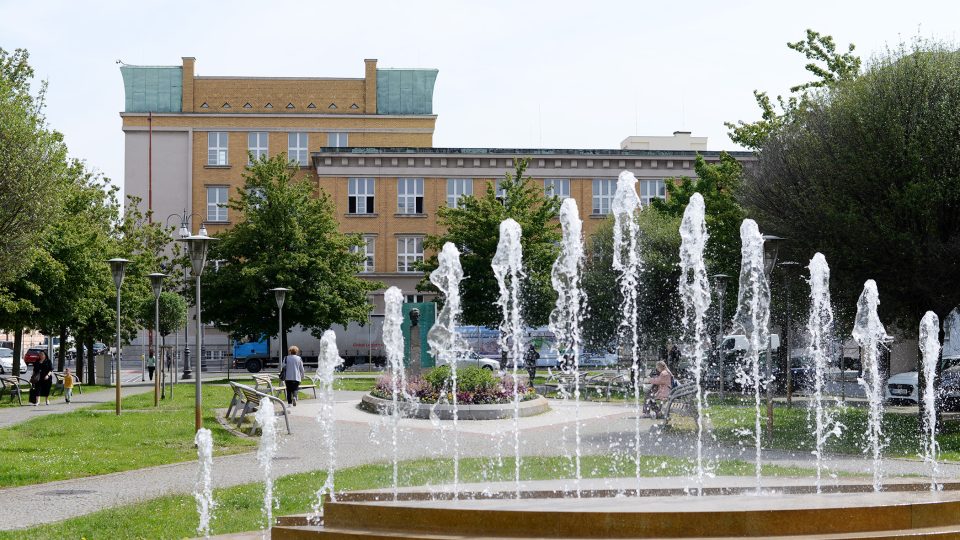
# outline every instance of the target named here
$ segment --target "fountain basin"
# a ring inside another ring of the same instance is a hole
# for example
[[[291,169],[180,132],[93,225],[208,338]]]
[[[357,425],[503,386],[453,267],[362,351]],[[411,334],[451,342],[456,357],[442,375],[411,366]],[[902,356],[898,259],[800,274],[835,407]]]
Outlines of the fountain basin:
[[[806,494],[813,487],[797,482],[766,488],[760,497],[744,486],[712,486],[704,496],[674,495],[655,489],[641,491],[641,496],[615,496],[616,491],[600,489],[583,490],[583,498],[561,498],[562,493],[549,489],[537,489],[537,483],[529,481],[520,501],[513,498],[513,491],[461,493],[486,497],[476,499],[444,500],[442,494],[406,490],[398,501],[376,499],[393,497],[383,492],[348,493],[325,506],[325,526],[310,527],[303,516],[283,517],[272,533],[274,539],[341,538],[425,538],[438,539],[474,537],[503,538],[671,538],[796,537],[828,539],[841,538],[891,538],[907,536],[922,538],[960,538],[960,484],[946,484],[943,491],[931,492],[927,483],[902,482],[888,486],[890,491],[874,493],[870,484],[858,483],[831,486],[828,493],[817,495]]]
[[[461,404],[457,407],[459,420],[491,420],[512,418],[514,414],[514,402],[509,403],[476,405],[470,404]],[[429,419],[432,411],[440,420],[453,420],[453,406],[441,404],[423,404],[400,401],[399,405],[402,415],[411,418]],[[391,414],[393,404],[391,400],[383,399],[367,394],[362,397],[359,407],[368,412],[385,415]],[[519,402],[519,417],[525,417],[541,414],[550,410],[549,403],[541,395],[536,398]]]

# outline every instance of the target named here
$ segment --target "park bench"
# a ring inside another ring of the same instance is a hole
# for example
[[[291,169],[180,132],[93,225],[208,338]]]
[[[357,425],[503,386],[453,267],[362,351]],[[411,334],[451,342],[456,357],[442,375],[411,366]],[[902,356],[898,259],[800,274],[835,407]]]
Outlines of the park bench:
[[[562,371],[557,371],[550,374],[547,378],[544,384],[548,389],[552,388],[561,393],[566,393],[572,395],[578,379],[581,389],[585,388],[586,380],[586,372],[569,373]]]
[[[671,389],[663,411],[663,422],[664,426],[668,425],[670,420],[673,415],[685,416],[694,418],[695,422],[699,423],[700,419],[698,418],[697,409],[695,401],[697,392],[697,387],[695,382],[684,382]]]
[[[32,386],[29,380],[20,377],[10,376],[0,376],[0,397],[1,399],[4,392],[9,392],[11,403],[15,396],[19,405],[22,405],[22,396],[23,390],[21,386],[25,384],[29,390]]]
[[[63,381],[65,374],[64,372],[58,372],[54,371],[52,374],[54,378],[54,382],[51,394],[55,394],[59,391],[63,395],[64,391]],[[82,384],[77,378],[76,374],[72,374],[74,382],[74,389],[76,389],[79,394],[82,394]]]
[[[238,416],[236,420],[238,426],[242,426],[244,420],[247,414],[254,412],[263,406],[273,407],[276,415],[283,415],[288,435],[292,433],[290,427],[287,407],[284,401],[273,395],[262,392],[248,386],[232,382],[231,386],[234,392],[234,396],[228,409],[227,416],[228,420]],[[280,413],[276,413],[275,403],[280,405]]]
[[[255,383],[253,389],[260,391],[265,391],[271,395],[279,397],[283,394],[285,395],[286,391],[285,387],[276,375],[266,374],[256,374],[252,376]],[[274,385],[276,381],[277,386]]]
[[[633,387],[628,373],[603,372],[586,379],[586,388],[596,391],[609,400],[612,396],[614,390],[626,391]]]

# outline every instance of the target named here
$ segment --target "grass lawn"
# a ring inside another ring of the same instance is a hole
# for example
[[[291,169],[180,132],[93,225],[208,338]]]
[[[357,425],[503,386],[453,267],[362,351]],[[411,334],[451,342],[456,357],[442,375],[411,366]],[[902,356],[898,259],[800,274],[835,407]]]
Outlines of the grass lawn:
[[[0,487],[24,485],[63,479],[96,475],[196,459],[196,451],[193,444],[194,430],[193,389],[178,387],[174,399],[162,400],[160,408],[154,409],[152,392],[126,397],[122,402],[124,413],[119,417],[112,413],[115,404],[105,403],[73,412],[36,418],[8,428],[0,429]],[[204,386],[204,426],[212,430],[216,455],[245,451],[256,445],[255,440],[238,437],[221,427],[213,417],[213,408],[225,408],[232,395],[229,388],[217,386]]]
[[[368,377],[351,376],[347,377],[338,377],[334,381],[334,390],[357,391],[370,391],[375,387],[378,376]]]
[[[773,447],[779,449],[809,451],[814,447],[812,419],[808,420],[808,407],[795,405],[792,409],[781,406],[774,407]],[[913,414],[885,414],[883,422],[883,431],[889,439],[889,444],[884,452],[885,456],[914,458],[923,453],[917,430],[917,416]],[[864,437],[868,411],[861,407],[837,407],[833,409],[835,418],[845,426],[841,437],[830,439],[826,446],[827,452],[843,454],[861,454],[865,446]],[[754,411],[751,400],[749,405],[711,405],[709,413],[714,432],[721,441],[733,443],[741,439],[740,431],[747,429],[752,433],[754,422]],[[944,434],[937,438],[942,452],[941,459],[960,462],[960,422],[950,421],[944,427]]]
[[[0,540],[25,538],[38,539],[80,538],[93,539],[183,538],[196,536],[197,516],[194,498],[188,494],[159,498],[132,505],[110,509],[56,523],[18,531],[0,532]],[[212,535],[255,530],[264,525],[262,514],[263,483],[253,483],[214,491],[217,506],[212,524]],[[315,500],[315,492],[325,480],[325,472],[309,472],[281,477],[276,481],[274,491],[279,505],[273,511],[275,516],[309,512]],[[391,486],[391,464],[375,464],[345,469],[337,472],[336,487],[337,491],[381,488]],[[452,482],[451,460],[415,460],[401,463],[400,476],[402,485],[422,485]],[[473,458],[461,460],[461,478],[463,482],[509,481],[513,478],[513,458],[504,458],[499,466],[493,467],[494,460]],[[570,460],[560,457],[527,457],[522,462],[522,478],[527,479],[547,479],[573,474]],[[632,476],[634,469],[633,462],[608,456],[585,456],[582,460],[584,478]],[[648,455],[641,468],[650,476],[687,475],[692,465],[689,460]],[[753,475],[753,465],[742,461],[724,461],[719,464],[716,473],[723,475]],[[765,465],[764,474],[771,476],[810,475],[811,470]]]
[[[15,398],[11,401],[9,394],[5,393],[0,398],[0,408],[15,407],[20,406]],[[84,394],[100,391],[113,388],[113,386],[93,385],[82,385]],[[51,402],[60,402],[64,401],[64,396],[60,392],[55,395],[50,395]],[[22,398],[23,406],[29,406],[28,397],[28,391],[26,387],[23,387],[23,393]],[[74,397],[78,399],[83,397],[76,386],[74,392]]]

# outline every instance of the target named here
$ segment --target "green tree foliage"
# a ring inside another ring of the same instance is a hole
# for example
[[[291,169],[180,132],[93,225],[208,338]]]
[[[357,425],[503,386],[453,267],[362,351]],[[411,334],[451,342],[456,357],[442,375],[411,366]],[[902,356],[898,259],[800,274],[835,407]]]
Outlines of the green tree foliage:
[[[285,155],[278,155],[252,164],[244,174],[244,185],[228,205],[239,217],[237,225],[219,235],[211,250],[209,259],[221,260],[218,272],[209,268],[203,273],[202,292],[204,319],[216,321],[217,326],[237,338],[275,334],[277,328],[276,306],[271,288],[286,287],[291,289],[284,306],[284,324],[287,329],[300,323],[318,337],[333,324],[346,324],[350,321],[366,321],[370,308],[367,295],[383,285],[357,277],[358,269],[364,258],[363,254],[350,251],[363,242],[355,235],[346,235],[339,232],[333,204],[324,192],[315,198],[313,183],[304,178],[297,178]]]
[[[163,290],[159,297],[159,328],[161,336],[165,336],[183,327],[187,320],[187,303],[179,293]],[[152,295],[141,304],[139,316],[143,328],[153,329],[155,324],[155,301]]]
[[[789,48],[803,54],[809,61],[804,68],[816,78],[789,88],[792,95],[785,98],[778,95],[776,99],[776,105],[767,93],[755,90],[754,97],[761,112],[761,119],[750,123],[742,121],[725,123],[733,142],[754,150],[760,150],[769,135],[792,121],[795,112],[804,110],[813,95],[812,91],[828,88],[837,83],[854,79],[860,73],[861,59],[853,53],[855,46],[850,44],[845,53],[838,52],[833,38],[808,29],[806,39],[786,44]]]
[[[765,230],[791,239],[787,246],[798,261],[806,261],[816,250],[824,253],[831,267],[832,295],[844,322],[840,327],[849,329],[852,308],[866,278],[876,279],[881,295],[881,318],[900,322],[899,327],[913,334],[924,311],[933,309],[944,321],[948,312],[960,303],[960,135],[960,53],[953,48],[919,42],[879,56],[860,77],[835,84],[801,113],[798,121],[775,130],[763,147],[757,169],[746,175],[743,202]]]
[[[496,303],[498,287],[491,265],[498,244],[500,223],[510,217],[519,223],[522,230],[523,267],[525,274],[521,294],[524,322],[529,326],[541,326],[546,324],[556,298],[550,279],[552,265],[559,252],[560,235],[558,218],[560,203],[559,197],[545,197],[543,185],[524,175],[527,165],[526,160],[518,160],[514,174],[507,173],[501,182],[499,195],[494,184],[490,182],[482,196],[463,196],[456,207],[439,207],[438,222],[445,232],[436,236],[428,236],[424,247],[434,252],[420,267],[428,273],[420,285],[421,290],[436,290],[429,282],[429,275],[438,265],[436,254],[446,242],[453,242],[460,251],[465,278],[461,284],[461,289],[464,324],[495,327],[500,323],[501,315]]]
[[[53,216],[58,213],[60,202],[60,192],[66,182],[67,164],[67,150],[61,134],[48,128],[43,110],[46,85],[42,84],[36,96],[31,94],[29,85],[35,74],[28,62],[29,56],[26,50],[18,49],[11,54],[0,47],[0,239],[0,285],[9,283],[21,274],[34,259],[29,254]]]

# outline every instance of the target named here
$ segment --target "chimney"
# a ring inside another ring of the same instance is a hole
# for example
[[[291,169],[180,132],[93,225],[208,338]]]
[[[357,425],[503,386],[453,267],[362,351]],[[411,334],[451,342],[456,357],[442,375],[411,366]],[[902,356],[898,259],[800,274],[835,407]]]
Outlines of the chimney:
[[[365,59],[365,79],[364,112],[367,114],[377,114],[377,59]]]
[[[183,57],[182,60],[182,112],[194,112],[194,81],[195,61],[195,57]]]

